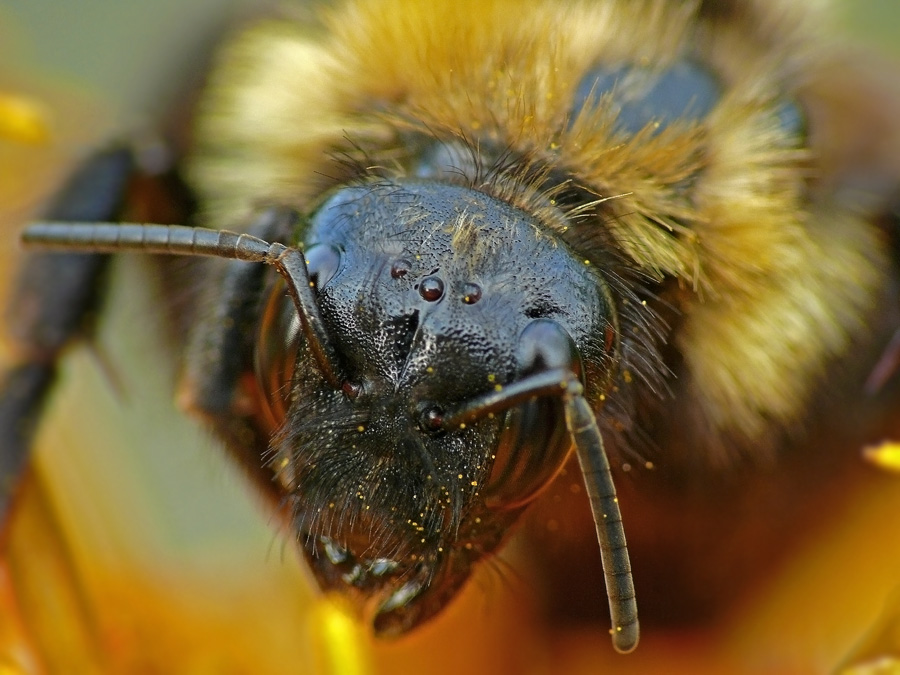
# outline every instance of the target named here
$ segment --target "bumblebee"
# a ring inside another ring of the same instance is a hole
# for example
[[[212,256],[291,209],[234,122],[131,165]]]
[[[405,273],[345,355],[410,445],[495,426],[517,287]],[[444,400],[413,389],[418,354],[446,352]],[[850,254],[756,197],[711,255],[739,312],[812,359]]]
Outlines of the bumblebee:
[[[718,609],[733,577],[659,570],[652,551],[664,548],[647,516],[736,495],[722,511],[756,525],[775,515],[811,474],[822,480],[802,497],[814,504],[848,467],[846,447],[890,433],[897,393],[890,336],[898,330],[895,245],[899,134],[887,111],[853,105],[876,87],[827,50],[812,12],[785,2],[366,2],[340,3],[314,27],[277,19],[245,30],[226,48],[198,107],[196,136],[182,167],[193,198],[181,209],[201,228],[63,223],[115,220],[136,170],[131,150],[104,152],[87,163],[25,240],[32,245],[102,252],[128,250],[231,258],[193,264],[199,282],[178,310],[185,346],[179,401],[213,428],[294,537],[320,587],[347,596],[378,635],[404,635],[444,609],[481,561],[494,555],[523,511],[562,473],[573,447],[584,479],[601,552],[616,649],[628,652],[637,645],[641,568],[694,596],[697,614]],[[102,258],[44,256],[28,265],[9,313],[22,347],[2,392],[4,455],[10,482],[18,474],[62,349],[81,332],[94,303]],[[702,542],[717,567],[767,554],[790,534],[776,526],[750,537],[736,553],[688,535],[673,547]],[[624,487],[641,527],[629,531],[639,584],[636,592],[607,454],[617,471],[639,474]],[[65,266],[76,281],[65,294],[43,282]],[[668,611],[658,584],[648,583],[653,621]],[[787,469],[777,480],[760,468],[776,460]],[[721,483],[694,497],[711,474]],[[860,422],[860,398],[874,414]],[[809,464],[814,449],[828,459]]]

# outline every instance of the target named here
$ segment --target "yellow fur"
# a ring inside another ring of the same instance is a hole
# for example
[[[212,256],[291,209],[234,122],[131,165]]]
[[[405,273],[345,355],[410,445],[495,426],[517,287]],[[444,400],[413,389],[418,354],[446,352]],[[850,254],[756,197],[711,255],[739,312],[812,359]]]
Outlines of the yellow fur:
[[[362,148],[370,161],[401,168],[405,157],[400,135],[411,130],[511,149],[535,165],[562,169],[603,202],[605,217],[572,221],[571,228],[604,227],[623,255],[652,279],[676,278],[682,287],[684,325],[675,340],[688,367],[677,394],[692,397],[714,430],[754,439],[764,435],[772,422],[788,423],[800,416],[825,364],[845,350],[871,307],[886,266],[881,243],[864,218],[839,203],[806,205],[810,172],[815,173],[816,149],[799,149],[777,122],[775,107],[801,89],[816,58],[815,16],[787,2],[744,3],[757,18],[754,30],[733,28],[727,20],[698,20],[697,3],[656,0],[601,0],[577,2],[503,0],[358,0],[330,10],[320,31],[286,21],[264,23],[240,35],[228,51],[204,105],[193,172],[212,225],[233,227],[266,202],[289,203],[308,211],[322,192],[346,177],[334,154]],[[673,124],[656,135],[651,128],[630,137],[616,132],[604,97],[570,121],[575,89],[592,64],[625,62],[661,67],[687,54],[713,66],[723,79],[725,93],[709,117],[698,124]],[[502,196],[537,215],[551,230],[567,226],[526,185]],[[684,182],[694,176],[695,184],[685,192]]]

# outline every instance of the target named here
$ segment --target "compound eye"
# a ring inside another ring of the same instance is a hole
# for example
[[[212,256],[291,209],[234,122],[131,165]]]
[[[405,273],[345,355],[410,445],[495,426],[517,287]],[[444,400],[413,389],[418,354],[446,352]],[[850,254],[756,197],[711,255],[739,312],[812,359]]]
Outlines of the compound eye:
[[[564,412],[561,400],[543,398],[529,402],[507,412],[503,430],[495,454],[494,462],[485,492],[485,502],[489,508],[508,509],[521,507],[534,499],[560,472],[571,450],[571,442],[565,422]]]
[[[561,399],[547,397],[532,400],[509,411],[497,448],[485,495],[487,506],[494,508],[517,508],[530,501],[555,478],[564,465],[572,446]],[[564,369],[577,375],[581,375],[581,359],[573,340],[560,323],[547,319],[536,319],[529,323],[520,335],[517,354],[520,377],[548,370]]]
[[[335,247],[325,244],[318,244],[309,248],[304,254],[310,278],[315,288],[320,289],[326,285],[336,274],[340,266],[341,254]]]
[[[283,280],[277,279],[270,292],[258,328],[254,358],[255,374],[267,420],[273,431],[281,426],[285,420],[290,399],[291,383],[299,350],[303,337],[299,316]]]

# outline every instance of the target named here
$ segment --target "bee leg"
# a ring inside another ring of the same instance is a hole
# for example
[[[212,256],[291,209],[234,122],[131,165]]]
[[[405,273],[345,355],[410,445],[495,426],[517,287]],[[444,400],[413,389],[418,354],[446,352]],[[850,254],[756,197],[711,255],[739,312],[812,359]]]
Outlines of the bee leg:
[[[263,263],[232,261],[222,264],[217,261],[211,268],[212,278],[206,286],[209,292],[200,299],[201,313],[189,336],[182,378],[179,384],[178,404],[188,412],[206,422],[225,443],[230,451],[264,493],[276,498],[272,475],[264,465],[263,456],[268,449],[269,436],[254,422],[255,404],[243,393],[241,382],[252,362],[256,323],[267,271],[271,268]],[[274,209],[262,215],[247,233],[267,240],[287,239],[293,221],[293,214]]]
[[[74,340],[91,334],[100,304],[102,287],[108,256],[85,254],[37,254],[26,255],[12,294],[5,319],[13,350],[13,364],[0,381],[0,522],[5,519],[6,512],[24,468],[42,410],[55,379],[57,361],[65,347]],[[115,219],[123,202],[135,166],[131,151],[119,148],[96,154],[75,172],[46,213],[47,219],[65,221],[107,221]]]

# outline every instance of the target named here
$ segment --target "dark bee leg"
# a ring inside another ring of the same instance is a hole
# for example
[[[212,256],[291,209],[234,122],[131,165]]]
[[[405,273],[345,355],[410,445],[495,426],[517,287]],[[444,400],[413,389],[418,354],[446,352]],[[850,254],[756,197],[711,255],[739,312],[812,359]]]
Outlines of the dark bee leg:
[[[102,280],[109,256],[77,254],[39,254],[31,254],[25,259],[12,296],[6,320],[13,347],[14,364],[0,383],[0,520],[4,519],[8,505],[24,467],[40,415],[55,377],[57,361],[61,352],[72,340],[90,334],[98,307]],[[117,149],[98,154],[88,161],[73,175],[47,213],[49,219],[76,221],[112,220],[119,213],[135,164],[129,150]]]

